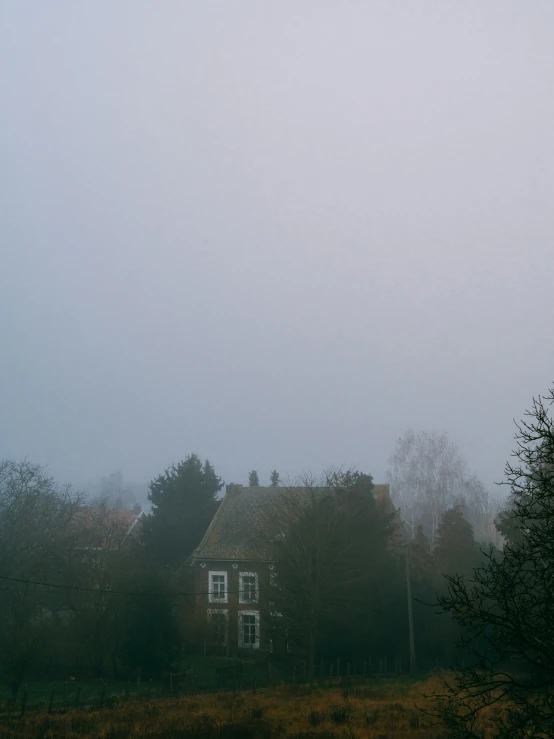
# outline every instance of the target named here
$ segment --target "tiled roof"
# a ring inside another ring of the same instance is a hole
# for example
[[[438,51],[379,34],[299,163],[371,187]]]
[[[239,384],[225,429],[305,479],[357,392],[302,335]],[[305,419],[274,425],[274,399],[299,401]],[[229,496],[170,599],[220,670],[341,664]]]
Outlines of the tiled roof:
[[[268,516],[281,497],[292,492],[306,495],[306,488],[254,487],[246,487],[232,485],[227,487],[226,493],[205,535],[193,555],[194,559],[251,560],[268,560],[272,558],[271,545],[271,532],[267,541],[261,541],[255,536],[261,524],[267,524]],[[373,493],[378,503],[387,509],[392,508],[388,484],[373,486]],[[329,488],[317,488],[312,491],[323,494],[329,492]]]

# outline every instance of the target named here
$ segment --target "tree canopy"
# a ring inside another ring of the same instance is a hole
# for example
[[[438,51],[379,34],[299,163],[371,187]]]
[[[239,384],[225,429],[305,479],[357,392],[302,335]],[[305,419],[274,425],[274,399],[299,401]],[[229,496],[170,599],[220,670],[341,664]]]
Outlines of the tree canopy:
[[[152,504],[152,510],[145,523],[143,530],[143,539],[148,558],[166,567],[175,568],[179,567],[198,545],[217,509],[218,504],[217,495],[223,486],[221,478],[217,476],[213,467],[207,459],[203,464],[197,454],[191,454],[184,461],[172,466],[150,483],[148,498]]]

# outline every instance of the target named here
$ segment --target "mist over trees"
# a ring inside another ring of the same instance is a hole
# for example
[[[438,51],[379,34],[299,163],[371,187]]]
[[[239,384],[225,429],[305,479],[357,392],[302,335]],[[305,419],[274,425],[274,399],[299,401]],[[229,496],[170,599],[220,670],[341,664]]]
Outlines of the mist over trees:
[[[500,541],[493,521],[499,510],[498,498],[491,495],[480,480],[469,472],[468,464],[458,448],[448,437],[447,433],[408,430],[396,443],[388,464],[387,479],[391,485],[391,496],[415,532],[416,525],[421,525],[425,533],[434,545],[440,520],[445,511],[456,506],[460,507],[466,519],[471,523],[477,540],[481,542],[490,541],[498,545]]]

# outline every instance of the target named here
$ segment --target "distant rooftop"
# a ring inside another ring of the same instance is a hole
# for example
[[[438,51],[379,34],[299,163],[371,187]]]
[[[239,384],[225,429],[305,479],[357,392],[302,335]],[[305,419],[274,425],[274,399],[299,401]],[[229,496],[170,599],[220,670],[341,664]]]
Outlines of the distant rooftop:
[[[194,559],[249,560],[268,560],[272,558],[271,541],[263,542],[255,541],[255,534],[259,529],[261,524],[265,522],[274,505],[278,505],[279,499],[288,493],[306,494],[306,488],[272,487],[246,487],[230,484],[207,531],[193,555]],[[390,497],[390,486],[387,484],[373,485],[373,494],[377,502],[387,507],[391,506]],[[315,493],[327,494],[331,491],[328,487],[312,488]]]

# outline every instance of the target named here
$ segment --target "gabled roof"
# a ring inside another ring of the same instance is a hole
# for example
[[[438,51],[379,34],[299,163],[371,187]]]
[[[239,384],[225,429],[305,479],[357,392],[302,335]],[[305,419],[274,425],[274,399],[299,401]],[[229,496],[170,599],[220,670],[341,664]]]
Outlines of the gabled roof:
[[[266,523],[268,515],[281,498],[288,493],[295,492],[306,494],[306,488],[254,487],[244,487],[237,485],[229,485],[209,527],[193,555],[193,559],[250,560],[260,560],[264,561],[272,559],[272,550],[271,541],[261,542],[256,540],[256,533],[262,523]],[[389,484],[373,485],[373,494],[378,504],[383,506],[387,511],[392,510]],[[329,494],[329,488],[314,488],[312,492]]]

